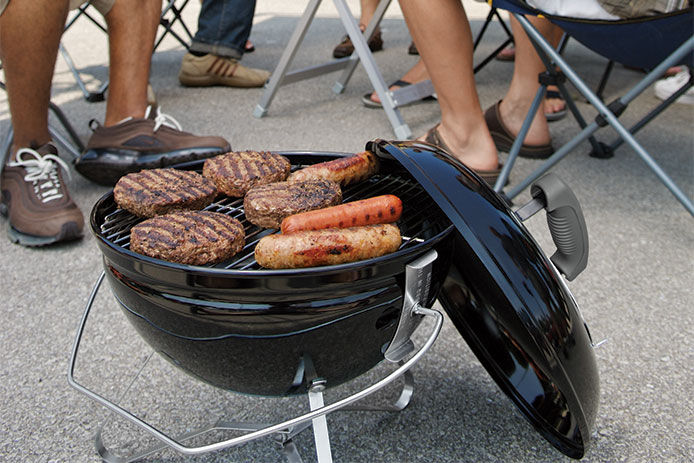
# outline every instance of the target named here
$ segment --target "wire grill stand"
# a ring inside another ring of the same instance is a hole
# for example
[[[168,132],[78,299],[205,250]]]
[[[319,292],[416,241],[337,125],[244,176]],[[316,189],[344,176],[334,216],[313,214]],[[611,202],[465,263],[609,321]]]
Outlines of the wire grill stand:
[[[100,274],[88,299],[73,345],[68,374],[68,383],[80,392],[142,429],[162,443],[125,457],[115,455],[104,444],[102,437],[103,426],[96,432],[95,445],[98,453],[107,463],[123,463],[136,461],[161,450],[169,448],[188,455],[199,455],[235,446],[271,435],[279,446],[288,463],[299,463],[303,461],[291,439],[309,427],[313,428],[318,463],[333,463],[326,417],[328,413],[339,410],[384,411],[402,411],[409,403],[414,391],[413,376],[409,370],[432,346],[441,329],[443,318],[441,312],[420,306],[428,295],[429,278],[425,277],[437,256],[433,250],[406,266],[406,285],[401,319],[392,344],[385,356],[388,361],[398,363],[399,367],[382,379],[356,393],[328,405],[324,404],[323,392],[328,384],[316,375],[308,361],[306,377],[314,378],[307,393],[310,407],[310,412],[274,425],[220,420],[210,426],[172,438],[120,406],[77,382],[73,376],[80,344],[91,308],[105,276],[104,271]],[[404,379],[402,389],[397,400],[391,406],[351,405],[356,402],[392,383],[400,376]],[[196,447],[185,446],[183,442],[214,430],[231,430],[248,432],[240,436],[215,443]],[[433,317],[435,322],[431,332],[424,343],[407,361],[403,359],[415,349],[410,337],[422,317]],[[152,355],[151,353],[132,379],[121,397],[119,403],[138,378]]]

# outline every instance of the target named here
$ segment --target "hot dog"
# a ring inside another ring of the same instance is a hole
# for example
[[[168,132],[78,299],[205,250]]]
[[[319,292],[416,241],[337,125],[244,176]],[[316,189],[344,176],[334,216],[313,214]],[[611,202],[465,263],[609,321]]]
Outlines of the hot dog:
[[[255,259],[263,267],[272,269],[301,268],[346,263],[380,256],[398,250],[402,240],[398,227],[392,224],[382,224],[340,229],[327,229],[311,231],[302,231],[290,234],[274,234],[265,236],[260,239],[255,249]]]
[[[309,166],[299,170],[291,174],[288,179],[289,182],[323,179],[333,181],[343,186],[358,182],[364,180],[378,172],[379,165],[378,160],[375,155],[368,151],[364,151],[353,156],[341,158]]]
[[[402,211],[402,201],[395,195],[382,195],[372,198],[350,202],[322,209],[295,214],[285,218],[281,223],[281,230],[283,234],[287,234],[305,230],[316,230],[330,228],[340,228],[361,226],[396,222],[400,218]]]

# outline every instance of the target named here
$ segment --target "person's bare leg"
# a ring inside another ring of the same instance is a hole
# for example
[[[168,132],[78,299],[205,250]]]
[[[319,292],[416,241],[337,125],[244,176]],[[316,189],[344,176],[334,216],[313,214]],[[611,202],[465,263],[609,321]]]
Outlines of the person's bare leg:
[[[547,22],[548,24],[545,37],[553,47],[557,47],[563,35],[563,31],[559,27],[549,23],[549,21],[542,19],[541,21]],[[544,110],[545,114],[551,114],[563,110],[565,107],[565,103],[562,99],[546,97],[544,103]],[[497,58],[503,61],[513,61],[515,58],[515,45],[511,44],[506,49],[502,50]],[[509,20],[513,28],[517,27],[520,28],[514,16],[511,16]],[[548,86],[547,91],[558,91],[557,86]],[[510,59],[499,58],[505,53],[508,57],[510,54]],[[508,53],[509,48],[512,53]]]
[[[402,76],[400,80],[414,84],[424,81],[429,79],[429,75],[427,71],[423,61],[419,59],[416,64],[412,67]],[[378,96],[374,90],[371,95],[370,99],[375,102],[380,103]],[[394,90],[400,87],[396,86],[391,86],[389,90]]]
[[[513,20],[512,25],[516,50],[516,56],[511,84],[500,106],[500,112],[502,120],[509,130],[514,134],[518,133],[529,109],[533,99],[539,87],[538,74],[545,70],[544,66],[527,36],[518,22]],[[550,139],[549,129],[543,109],[536,113],[524,143],[530,145],[540,145],[548,143]],[[532,17],[528,19],[538,28],[539,32],[546,36],[552,33],[553,26],[548,21],[541,18]]]
[[[360,0],[360,6],[361,10],[359,23],[362,25],[367,26],[373,17],[379,2],[379,0]]]
[[[140,118],[144,117],[147,105],[147,88],[153,47],[161,10],[161,0],[117,0],[112,8],[105,16],[109,33],[109,53],[110,57],[109,74],[110,80],[105,121],[104,126],[114,125],[128,117]]]
[[[427,0],[401,0],[400,4],[410,31],[428,71],[436,91],[441,109],[441,123],[438,130],[441,137],[451,150],[453,155],[471,168],[487,170],[496,169],[498,165],[497,151],[485,123],[477,94],[474,80],[472,56],[472,38],[469,23],[462,5],[459,0],[438,0],[434,2]]]
[[[550,44],[556,49],[563,35],[563,30],[557,26],[544,19],[542,20],[549,23],[546,37]],[[562,110],[566,107],[566,103],[561,98],[550,98],[546,97],[544,103],[544,110],[545,114],[555,113]],[[548,91],[553,91],[558,92],[558,87],[552,85],[547,88]]]
[[[39,147],[52,139],[48,131],[48,113],[53,73],[57,56],[58,46],[68,12],[68,1],[33,2],[21,1],[10,1],[0,18],[0,54],[3,64],[10,110],[14,132],[13,153],[23,147]],[[31,23],[31,40],[27,40],[27,27]]]

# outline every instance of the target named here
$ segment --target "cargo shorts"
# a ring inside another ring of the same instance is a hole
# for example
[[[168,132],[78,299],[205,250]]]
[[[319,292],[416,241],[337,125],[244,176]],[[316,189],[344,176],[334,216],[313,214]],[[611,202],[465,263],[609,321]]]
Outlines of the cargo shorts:
[[[107,14],[115,2],[117,0],[92,0],[91,3],[100,13],[104,15]],[[69,0],[70,5],[70,9],[75,9],[86,2],[86,0]],[[0,14],[2,14],[8,4],[10,0],[0,0]]]

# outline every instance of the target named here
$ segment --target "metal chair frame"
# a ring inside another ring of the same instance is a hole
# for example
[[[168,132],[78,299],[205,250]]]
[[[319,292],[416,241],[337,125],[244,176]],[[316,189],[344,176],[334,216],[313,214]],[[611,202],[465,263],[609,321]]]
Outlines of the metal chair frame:
[[[182,13],[190,0],[166,0],[160,16],[159,23],[162,29],[156,39],[153,50],[155,52],[167,35],[171,35],[187,50],[189,46],[187,41],[192,41],[193,34],[183,21]],[[99,102],[105,100],[105,94],[109,84],[108,80],[104,82],[94,91],[89,90],[80,72],[66,48],[61,41],[59,48],[60,53],[74,77],[87,102]],[[66,23],[64,33],[81,17],[85,17],[106,34],[107,29],[103,22],[93,15],[91,0],[89,0],[79,7],[76,12]],[[185,37],[176,32],[173,28],[178,23],[183,30]]]
[[[380,23],[392,0],[380,0],[373,17],[363,33],[359,30],[359,26],[345,0],[333,0],[339,14],[339,18],[354,46],[355,51],[351,56],[330,61],[326,63],[297,70],[289,71],[290,66],[300,46],[322,0],[310,0],[295,29],[253,113],[255,117],[260,118],[266,115],[270,105],[280,86],[316,77],[328,73],[342,70],[342,74],[332,88],[337,95],[343,92],[357,65],[361,62],[373,87],[382,103],[383,108],[397,138],[402,139],[411,138],[412,132],[403,119],[398,108],[412,102],[435,94],[434,89],[430,80],[394,90],[389,89],[374,59],[367,42]],[[475,68],[475,72],[479,71],[513,40],[512,34],[495,8],[492,8],[474,44],[475,50],[492,20],[497,18],[507,35],[507,39]]]
[[[632,101],[664,74],[668,68],[679,63],[689,54],[694,53],[694,37],[689,38],[634,86],[621,97],[607,105],[593,92],[542,36],[532,24],[521,14],[513,13],[530,38],[550,74],[557,65],[578,91],[599,113],[593,122],[586,124],[561,80],[557,84],[569,108],[582,130],[579,134],[568,142],[542,163],[543,164],[509,191],[506,196],[512,199],[560,161],[585,139],[589,139],[594,143],[592,136],[599,128],[609,125],[617,132],[618,138],[610,145],[598,143],[602,154],[595,157],[612,157],[612,151],[625,142],[631,147],[690,214],[694,217],[694,205],[689,197],[682,191],[638,141],[632,136],[661,113],[667,107],[694,84],[692,78],[674,94],[657,106],[628,130],[623,126],[618,117],[628,105]],[[534,115],[540,107],[546,90],[546,85],[540,85],[527,116],[511,149],[506,163],[494,187],[495,191],[502,192],[529,128]]]

